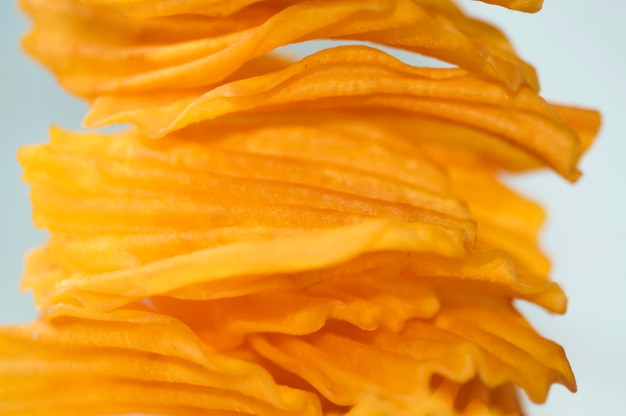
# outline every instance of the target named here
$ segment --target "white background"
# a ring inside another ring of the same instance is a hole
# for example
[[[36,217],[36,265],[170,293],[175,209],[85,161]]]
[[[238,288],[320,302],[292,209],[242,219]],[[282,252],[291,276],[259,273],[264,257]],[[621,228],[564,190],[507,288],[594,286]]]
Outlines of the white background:
[[[547,0],[543,11],[535,15],[516,13],[469,0],[458,0],[471,12],[497,24],[509,34],[521,54],[538,68],[544,96],[553,101],[591,106],[602,110],[604,125],[600,138],[582,164],[585,175],[574,187],[549,172],[514,181],[518,186],[548,207],[550,217],[543,236],[544,246],[554,260],[553,277],[563,285],[570,298],[570,308],[566,316],[551,316],[532,307],[523,308],[542,332],[565,346],[578,379],[579,393],[572,395],[560,386],[553,388],[547,405],[531,409],[532,415],[626,415],[626,281],[623,275],[626,270],[626,222],[622,216],[626,207],[626,142],[622,136],[626,133],[626,28],[626,2],[619,0]],[[48,125],[54,124],[71,129],[78,129],[86,107],[61,91],[50,76],[19,51],[18,40],[28,27],[26,21],[15,9],[11,1],[1,0],[0,8],[0,323],[26,322],[35,316],[29,294],[17,294],[17,283],[21,272],[23,254],[46,237],[31,226],[27,187],[20,182],[20,170],[15,159],[15,151],[22,144],[46,141]]]

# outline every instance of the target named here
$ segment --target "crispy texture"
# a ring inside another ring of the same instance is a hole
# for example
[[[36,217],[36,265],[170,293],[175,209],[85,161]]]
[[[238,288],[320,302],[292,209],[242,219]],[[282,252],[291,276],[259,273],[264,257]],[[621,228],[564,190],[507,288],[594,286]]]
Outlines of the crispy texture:
[[[107,8],[87,7],[77,0],[22,0],[22,5],[31,15],[35,24],[33,30],[24,40],[25,49],[52,70],[65,88],[74,94],[90,98],[100,95],[144,93],[213,87],[223,82],[246,63],[284,45],[315,39],[329,39],[373,42],[430,56],[463,67],[516,89],[523,83],[536,91],[539,83],[533,68],[517,56],[507,39],[497,29],[462,14],[451,1],[413,0],[361,0],[284,2],[280,1],[259,2],[223,18],[184,13],[179,9],[172,11],[172,16],[139,21],[130,19]],[[230,2],[222,2],[220,6],[231,7]],[[194,5],[184,5],[187,10],[194,10]]]
[[[89,126],[100,126],[112,123],[131,122],[151,136],[158,137],[192,124],[233,114],[305,109],[334,108],[392,109],[410,113],[406,118],[409,123],[414,116],[438,119],[479,132],[469,137],[473,139],[481,134],[498,137],[506,144],[512,145],[541,160],[567,178],[574,180],[579,176],[576,166],[582,151],[579,136],[549,104],[531,90],[521,87],[513,96],[509,90],[459,69],[428,69],[409,66],[376,49],[362,46],[348,46],[324,50],[282,70],[226,84],[209,91],[191,91],[187,92],[103,97],[96,100],[86,120]]]
[[[295,415],[320,415],[319,403],[314,396],[298,390],[276,385],[269,374],[259,366],[208,351],[193,332],[181,322],[167,316],[139,309],[120,310],[105,314],[91,313],[79,308],[68,306],[59,306],[38,321],[26,327],[0,329],[0,364],[3,370],[0,376],[2,387],[0,410],[5,414],[15,415],[38,414],[91,414],[93,409],[111,414],[134,412],[187,414],[210,411],[214,414],[232,415],[236,414]],[[24,395],[37,396],[36,400],[9,400]],[[62,389],[49,387],[62,385]]]
[[[465,15],[450,0],[175,0],[21,0],[34,25],[23,46],[50,69],[66,89],[89,102],[88,126],[131,123],[134,127],[117,133],[72,133],[52,128],[49,143],[21,148],[18,156],[30,188],[35,226],[51,233],[48,242],[29,255],[21,286],[32,291],[41,315],[33,324],[0,329],[0,413],[7,415],[171,414],[349,416],[520,416],[519,389],[535,402],[544,402],[552,383],[576,391],[576,382],[562,347],[540,336],[513,305],[516,300],[531,302],[552,312],[564,313],[568,302],[560,286],[550,280],[549,262],[536,241],[545,215],[541,207],[502,185],[501,171],[522,172],[547,166],[572,182],[580,176],[577,165],[601,125],[598,112],[547,103],[539,96],[537,76],[498,29]],[[316,39],[349,40],[349,45],[326,49],[298,61],[271,52],[284,45]],[[452,68],[421,68],[402,62],[375,48],[375,44],[425,54],[459,66]],[[542,1],[492,1],[486,1],[522,11],[537,11]]]

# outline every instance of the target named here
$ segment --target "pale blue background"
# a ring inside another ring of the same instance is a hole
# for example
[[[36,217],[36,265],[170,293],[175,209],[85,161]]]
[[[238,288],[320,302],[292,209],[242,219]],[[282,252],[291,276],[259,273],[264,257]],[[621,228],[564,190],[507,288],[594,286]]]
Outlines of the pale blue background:
[[[550,220],[544,234],[544,246],[554,260],[554,278],[564,286],[570,297],[570,309],[565,317],[550,316],[531,307],[524,308],[541,331],[565,346],[578,379],[579,393],[572,395],[559,386],[555,387],[546,406],[532,409],[533,415],[626,415],[626,301],[625,261],[626,255],[626,222],[623,215],[626,210],[626,143],[623,137],[626,133],[626,54],[625,3],[619,0],[547,0],[543,11],[536,15],[515,13],[469,0],[461,0],[467,9],[506,28],[522,55],[538,67],[544,96],[555,101],[593,106],[602,110],[605,121],[600,140],[582,164],[585,175],[574,187],[552,174],[544,174],[515,182],[527,192],[546,204],[550,211]],[[0,315],[0,323],[24,322],[34,317],[29,295],[18,295],[16,290],[24,252],[44,239],[44,235],[31,227],[27,188],[18,180],[21,173],[14,156],[19,144],[47,141],[47,128],[52,123],[68,128],[79,128],[85,106],[61,92],[49,75],[18,51],[18,38],[27,28],[25,20],[16,13],[11,1],[0,0]]]

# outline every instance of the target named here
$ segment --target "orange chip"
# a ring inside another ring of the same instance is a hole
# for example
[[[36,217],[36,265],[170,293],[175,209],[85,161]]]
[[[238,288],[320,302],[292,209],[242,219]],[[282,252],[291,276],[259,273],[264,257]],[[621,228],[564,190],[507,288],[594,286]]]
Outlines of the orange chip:
[[[579,174],[575,167],[581,153],[580,139],[551,106],[531,90],[522,86],[514,95],[508,89],[458,69],[428,69],[411,67],[374,48],[351,46],[323,50],[283,70],[226,84],[207,92],[197,91],[172,94],[103,97],[96,100],[85,123],[96,127],[112,123],[131,122],[150,135],[158,137],[192,124],[233,114],[287,110],[329,108],[386,108],[408,112],[483,131],[510,143],[541,159],[568,179],[575,179]]]
[[[176,10],[172,16],[139,21],[128,18],[106,7],[89,7],[76,0],[49,1],[23,0],[22,5],[34,17],[34,29],[24,41],[25,48],[58,76],[62,85],[72,93],[89,98],[105,95],[171,92],[197,88],[206,89],[221,83],[246,63],[284,45],[315,39],[330,39],[374,42],[423,54],[449,62],[500,82],[515,91],[522,83],[537,91],[538,82],[533,68],[518,57],[505,37],[495,28],[467,17],[448,0],[434,3],[430,0],[353,0],[333,1],[259,2],[225,17],[210,17],[194,14],[197,9],[194,5],[185,3],[186,10]],[[220,2],[219,7],[231,8],[230,2]]]

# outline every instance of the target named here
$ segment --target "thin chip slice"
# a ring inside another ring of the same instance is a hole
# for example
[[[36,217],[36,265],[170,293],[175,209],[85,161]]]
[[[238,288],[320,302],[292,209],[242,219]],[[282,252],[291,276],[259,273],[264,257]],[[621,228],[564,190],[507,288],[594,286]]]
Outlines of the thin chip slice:
[[[513,383],[523,387],[533,401],[543,402],[551,384],[560,383],[575,391],[576,386],[568,363],[560,347],[541,337],[506,303],[470,306],[464,303],[478,313],[479,323],[469,323],[456,308],[444,304],[433,321],[410,320],[404,329],[398,333],[382,329],[367,331],[339,324],[329,326],[313,334],[299,337],[285,335],[261,334],[250,337],[251,345],[256,351],[282,368],[309,382],[314,389],[334,403],[349,406],[357,404],[364,392],[382,397],[407,397],[430,390],[434,375],[458,383],[467,383],[478,377],[489,389]],[[508,325],[510,329],[502,331],[501,325]],[[519,331],[516,337],[512,331]]]
[[[75,409],[77,413],[94,406],[115,414],[124,414],[128,412],[150,412],[160,409],[200,409],[228,414],[319,415],[319,403],[312,395],[275,384],[269,374],[259,366],[207,351],[192,331],[173,318],[140,310],[120,310],[106,314],[98,314],[70,306],[59,305],[47,316],[26,327],[4,328],[0,331],[0,347],[3,372],[0,376],[3,388],[0,392],[0,409],[7,415],[31,414],[46,411],[54,413]],[[74,387],[59,396],[56,386]],[[158,399],[146,393],[159,391]],[[26,400],[32,395],[37,395],[40,400]]]
[[[122,122],[131,122],[152,137],[158,137],[191,124],[239,113],[283,110],[329,108],[390,108],[466,126],[492,134],[539,158],[567,178],[574,179],[580,174],[575,167],[581,153],[580,139],[551,106],[532,91],[522,86],[514,95],[509,90],[459,69],[428,69],[411,67],[376,49],[352,46],[327,49],[308,57],[284,70],[223,85],[208,92],[116,97],[104,97],[96,100],[86,120],[87,125],[96,126]]]
[[[534,69],[517,56],[507,39],[494,27],[467,17],[450,1],[434,3],[430,0],[352,0],[336,1],[260,2],[233,15],[219,18],[193,16],[194,8],[178,15],[159,19],[159,25],[168,29],[156,31],[152,20],[139,22],[122,16],[107,8],[88,7],[76,0],[63,0],[63,6],[45,0],[23,0],[22,4],[33,17],[35,23],[34,30],[25,40],[25,49],[52,69],[66,88],[72,93],[90,98],[103,94],[158,92],[212,86],[226,79],[246,63],[284,45],[315,39],[338,39],[373,42],[427,55],[455,64],[503,83],[514,90],[523,83],[537,91],[538,85]],[[187,25],[185,33],[177,34],[173,28]]]

